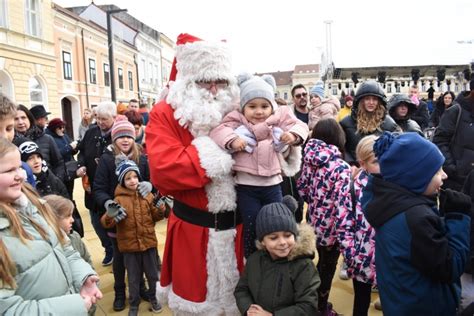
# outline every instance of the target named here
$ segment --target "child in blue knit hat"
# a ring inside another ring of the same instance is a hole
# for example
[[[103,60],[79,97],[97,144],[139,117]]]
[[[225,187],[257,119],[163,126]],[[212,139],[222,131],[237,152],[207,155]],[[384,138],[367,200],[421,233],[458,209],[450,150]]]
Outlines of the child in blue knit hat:
[[[368,222],[375,228],[377,280],[384,315],[456,315],[461,293],[460,279],[469,255],[470,205],[470,198],[462,193],[450,190],[441,191],[441,186],[447,177],[442,168],[445,159],[436,146],[416,133],[395,134],[385,132],[374,144],[374,152],[379,162],[380,174],[371,176],[364,191],[362,200]],[[438,195],[440,201],[438,209],[437,201]],[[440,212],[445,214],[444,218],[440,216]]]
[[[101,218],[102,225],[106,228],[111,228],[117,226],[117,242],[119,250],[122,254],[128,278],[130,307],[128,316],[137,315],[140,301],[140,282],[144,273],[148,282],[151,311],[158,314],[162,309],[155,296],[156,292],[156,284],[158,280],[158,266],[157,241],[154,229],[155,223],[164,218],[164,204],[157,208],[153,194],[149,193],[144,197],[139,193],[138,188],[141,178],[139,166],[132,160],[118,158],[116,162],[116,173],[119,183],[116,188],[114,202],[110,203],[106,213]]]

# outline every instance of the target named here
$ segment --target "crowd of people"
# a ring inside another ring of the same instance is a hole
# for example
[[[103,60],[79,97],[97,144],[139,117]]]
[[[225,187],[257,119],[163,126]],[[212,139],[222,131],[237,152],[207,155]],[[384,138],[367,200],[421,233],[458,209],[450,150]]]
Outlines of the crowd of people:
[[[60,117],[48,121],[49,112],[40,104],[30,109],[0,94],[0,314],[93,315],[102,296],[90,254],[81,239],[84,234],[82,220],[73,198],[75,179],[82,178],[85,205],[104,252],[102,266],[112,266],[114,282],[113,311],[123,311],[129,304],[128,315],[138,315],[140,301],[149,302],[149,311],[159,313],[165,303],[177,315],[337,315],[337,307],[328,300],[340,256],[343,263],[340,271],[353,282],[353,315],[368,315],[372,291],[379,290],[380,301],[376,305],[387,315],[474,315],[474,284],[472,276],[474,252],[474,227],[471,223],[474,195],[474,79],[469,89],[456,96],[450,91],[442,92],[431,114],[415,83],[406,94],[396,93],[388,99],[380,83],[370,80],[360,83],[355,92],[340,98],[326,95],[323,81],[308,89],[300,83],[292,87],[290,105],[275,97],[276,84],[273,76],[243,73],[236,77],[231,70],[229,46],[224,42],[206,41],[185,33],[178,37],[175,58],[166,95],[149,111],[134,98],[127,105],[104,102],[83,112],[76,140],[66,133],[66,123]],[[158,255],[155,222],[167,218],[167,233],[163,256]]]

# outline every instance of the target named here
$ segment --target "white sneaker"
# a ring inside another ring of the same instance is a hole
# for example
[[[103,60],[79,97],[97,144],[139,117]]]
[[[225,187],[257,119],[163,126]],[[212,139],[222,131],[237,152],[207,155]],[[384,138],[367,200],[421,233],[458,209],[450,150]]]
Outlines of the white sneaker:
[[[344,266],[342,266],[339,273],[339,278],[342,280],[349,280],[349,276],[348,276],[346,267]]]

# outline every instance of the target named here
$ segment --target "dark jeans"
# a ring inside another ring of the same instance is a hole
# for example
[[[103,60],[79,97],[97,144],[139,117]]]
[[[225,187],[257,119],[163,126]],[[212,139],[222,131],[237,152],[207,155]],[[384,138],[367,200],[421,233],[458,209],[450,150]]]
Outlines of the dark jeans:
[[[101,216],[98,212],[91,210],[89,210],[92,225],[97,235],[98,236],[102,246],[105,250],[106,255],[108,254],[112,254],[113,250],[112,244],[103,226],[101,225],[100,220]]]
[[[368,316],[368,310],[370,306],[371,296],[372,284],[368,283],[361,282],[354,279],[353,280],[354,299],[353,312],[353,316]]]
[[[265,187],[245,185],[237,185],[236,189],[237,193],[237,205],[242,217],[244,236],[244,254],[247,259],[252,253],[256,251],[255,241],[256,239],[256,228],[255,226],[257,214],[263,206],[275,202],[282,202],[282,197],[281,188],[279,184],[271,186]]]
[[[283,181],[281,184],[282,196],[289,195],[293,196],[298,203],[298,207],[296,211],[295,212],[295,219],[297,223],[301,223],[303,216],[304,201],[300,196],[297,189],[296,184],[296,182],[299,176],[299,173],[297,176],[291,177],[283,177]]]
[[[322,311],[326,310],[331,287],[333,278],[335,273],[339,256],[339,245],[336,243],[335,245],[328,247],[321,246],[317,246],[317,249],[319,258],[317,266],[318,271],[321,279],[321,283],[318,292],[318,309]]]
[[[140,283],[143,278],[143,274],[144,272],[148,282],[150,299],[155,299],[156,289],[156,284],[158,280],[157,255],[157,248],[151,248],[142,252],[124,253],[123,256],[128,277],[129,293],[129,302],[131,307],[138,306],[140,302]]]
[[[110,237],[113,247],[113,262],[112,267],[114,278],[114,287],[115,295],[125,298],[125,287],[126,289],[125,280],[125,271],[124,256],[119,250],[117,240],[118,239]]]

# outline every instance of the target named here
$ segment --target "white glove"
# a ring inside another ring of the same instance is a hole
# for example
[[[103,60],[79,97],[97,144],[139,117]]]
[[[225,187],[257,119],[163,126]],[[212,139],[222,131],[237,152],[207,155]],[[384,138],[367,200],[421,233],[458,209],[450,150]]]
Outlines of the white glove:
[[[118,203],[112,200],[107,200],[104,205],[105,207],[107,216],[114,218],[115,222],[119,222],[125,218],[127,217],[127,215],[125,209]]]
[[[244,150],[248,152],[248,153],[252,153],[255,146],[256,146],[257,142],[254,134],[248,130],[246,126],[242,125],[236,129],[235,128],[234,133],[244,140],[246,141],[247,145]]]
[[[277,127],[273,127],[272,131],[273,141],[274,141],[273,145],[276,152],[283,152],[287,150],[288,146],[288,145],[280,141],[280,139],[282,135],[284,132],[281,128]]]
[[[139,182],[138,186],[138,190],[140,194],[142,197],[146,197],[150,192],[151,194],[152,189],[152,185],[151,183],[146,181],[141,181],[143,182]]]

